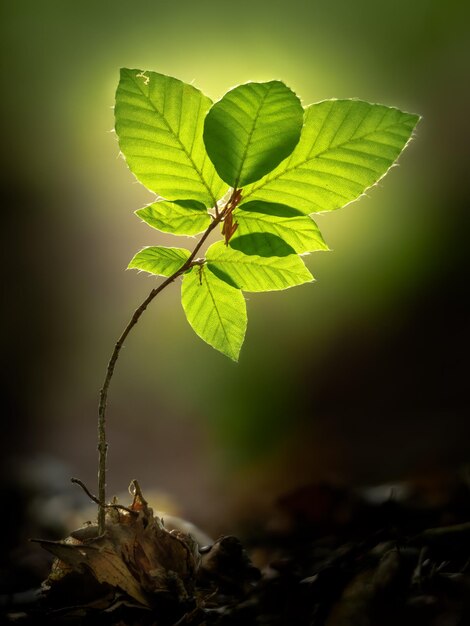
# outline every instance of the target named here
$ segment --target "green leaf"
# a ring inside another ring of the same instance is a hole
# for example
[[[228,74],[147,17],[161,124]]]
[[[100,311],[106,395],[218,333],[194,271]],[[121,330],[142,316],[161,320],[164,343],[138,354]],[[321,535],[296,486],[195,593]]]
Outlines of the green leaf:
[[[153,274],[169,277],[180,270],[191,254],[188,250],[181,248],[175,248],[159,246],[152,246],[144,248],[135,255],[128,265],[128,269],[138,269]]]
[[[205,265],[192,269],[183,276],[182,287],[182,303],[188,322],[199,337],[215,348],[235,361],[238,361],[240,350],[244,340],[247,323],[246,302],[240,290],[231,286],[217,277]]]
[[[252,211],[252,212],[265,214],[269,216],[275,216],[284,218],[302,216],[305,214],[300,211],[290,206],[278,203],[274,203],[254,200],[253,201],[244,202],[241,208],[244,212]]]
[[[261,180],[244,189],[243,202],[258,200],[289,205],[307,214],[314,212],[336,209],[357,198],[369,187],[375,183],[385,174],[407,144],[420,117],[402,112],[397,109],[356,100],[329,100],[307,107],[301,139],[291,156]]]
[[[120,147],[129,167],[138,180],[151,190],[169,200],[191,199],[201,202],[206,206],[213,206],[226,189],[226,185],[221,181],[207,155],[202,137],[204,118],[213,102],[194,87],[174,78],[153,72],[123,68],[116,94],[115,117],[115,127]]]
[[[230,282],[245,291],[254,292],[280,290],[312,281],[313,277],[301,259],[297,254],[288,254],[281,256],[271,256],[272,238],[268,248],[260,248],[258,255],[247,255],[230,247],[225,246],[223,242],[218,242],[214,244],[207,250],[206,259],[208,267],[221,278]],[[278,238],[279,251],[286,252],[287,244]],[[267,239],[262,239],[259,243],[263,245]]]
[[[204,204],[192,200],[188,201],[160,201],[152,204],[140,209],[135,212],[142,220],[152,227],[161,231],[178,235],[187,235],[189,236],[198,234],[205,230],[210,225],[211,219]]]
[[[245,255],[255,255],[263,257],[285,257],[291,255],[295,255],[296,251],[291,246],[278,236],[272,233],[260,232],[254,232],[231,239],[229,244],[232,249],[240,251]]]
[[[249,83],[236,87],[225,94],[221,100],[214,104],[207,115],[204,126],[204,140],[207,151],[221,178],[232,187],[237,188],[242,187],[259,179],[269,172],[291,153],[299,140],[303,122],[303,111],[299,98],[285,85],[279,81],[271,81],[266,83]]]
[[[274,235],[281,238],[297,253],[302,253],[329,249],[325,242],[318,227],[311,217],[303,215],[291,217],[293,210],[289,207],[285,207],[285,217],[280,215],[283,205],[273,205],[269,203],[253,202],[242,206],[234,212],[234,220],[239,224],[234,236],[230,241],[230,246],[240,250],[240,240],[245,239],[249,235],[256,234],[260,236]],[[255,205],[264,212],[259,212],[248,209],[249,205]],[[244,253],[251,254],[245,246]],[[273,213],[269,211],[273,206]],[[275,210],[278,214],[274,214]]]

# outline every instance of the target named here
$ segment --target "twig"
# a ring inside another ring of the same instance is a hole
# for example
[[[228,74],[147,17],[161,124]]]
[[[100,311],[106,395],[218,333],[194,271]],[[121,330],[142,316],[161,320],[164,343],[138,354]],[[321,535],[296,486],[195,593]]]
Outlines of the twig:
[[[410,543],[417,546],[428,545],[443,545],[449,541],[458,541],[461,546],[464,541],[466,545],[470,543],[470,522],[466,522],[464,523],[427,529],[415,536],[411,538]]]
[[[95,501],[98,505],[98,524],[99,534],[103,533],[105,528],[106,490],[106,461],[108,445],[106,439],[106,412],[108,391],[120,351],[128,335],[152,300],[178,277],[195,264],[201,264],[195,260],[197,254],[209,235],[224,218],[228,208],[231,212],[241,198],[240,194],[235,189],[221,212],[216,208],[216,215],[204,233],[186,262],[173,274],[157,287],[153,289],[147,297],[136,310],[116,343],[107,367],[106,374],[100,393],[98,424],[98,450],[99,456],[98,479],[98,497]]]
[[[100,507],[117,509],[125,511],[133,515],[138,515],[138,512],[131,509],[123,505],[120,505],[116,503],[112,503],[108,504],[104,503],[101,503],[99,499],[91,493],[84,483],[79,479],[75,478],[71,478],[71,482],[80,486],[89,498]]]

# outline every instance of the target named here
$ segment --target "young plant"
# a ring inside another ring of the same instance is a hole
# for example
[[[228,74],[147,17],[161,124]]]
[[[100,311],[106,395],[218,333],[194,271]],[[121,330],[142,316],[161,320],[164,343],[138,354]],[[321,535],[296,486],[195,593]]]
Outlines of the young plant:
[[[329,249],[310,214],[337,209],[354,200],[385,175],[409,141],[420,117],[394,108],[357,100],[326,100],[303,108],[298,97],[283,82],[247,83],[230,90],[215,104],[198,89],[177,79],[150,71],[122,69],[116,96],[115,127],[121,151],[133,175],[157,196],[154,202],[135,213],[153,229],[176,235],[201,235],[193,249],[158,246],[145,247],[132,258],[129,266],[164,278],[137,309],[114,347],[100,396],[99,415],[99,534],[104,533],[106,501],[106,444],[105,423],[108,390],[123,342],[150,302],[168,285],[182,276],[182,305],[190,326],[207,343],[237,362],[248,322],[244,292],[278,291],[314,280],[302,257],[314,251]],[[209,235],[218,228],[222,237],[199,256]]]

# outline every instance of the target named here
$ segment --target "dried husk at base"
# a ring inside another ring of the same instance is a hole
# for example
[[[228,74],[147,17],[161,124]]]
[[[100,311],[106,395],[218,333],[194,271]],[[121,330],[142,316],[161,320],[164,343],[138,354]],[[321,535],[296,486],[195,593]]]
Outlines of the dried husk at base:
[[[50,575],[43,584],[44,598],[54,605],[91,607],[111,605],[120,596],[134,606],[151,609],[169,601],[181,605],[192,599],[197,574],[201,561],[197,543],[191,535],[178,531],[168,531],[164,526],[163,520],[154,516],[137,485],[132,503],[129,508],[113,506],[107,509],[105,533],[99,536],[97,526],[90,524],[74,532],[64,541],[50,541],[38,540],[39,544],[56,557]]]

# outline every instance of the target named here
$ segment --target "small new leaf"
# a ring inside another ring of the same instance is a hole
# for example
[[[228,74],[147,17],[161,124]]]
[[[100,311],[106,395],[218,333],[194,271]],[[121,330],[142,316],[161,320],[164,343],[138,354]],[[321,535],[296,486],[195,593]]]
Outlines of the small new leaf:
[[[214,244],[207,250],[206,257],[208,268],[224,280],[235,285],[244,291],[253,292],[258,292],[284,289],[312,281],[313,277],[299,256],[283,241],[276,237],[271,236],[268,249],[263,247],[266,243],[266,238],[261,238],[258,242],[258,255],[248,255],[238,250],[225,246],[223,242],[218,242]],[[280,256],[271,256],[273,248],[273,237],[277,240],[277,251]]]
[[[144,248],[135,255],[128,265],[128,269],[138,269],[156,275],[170,277],[181,269],[191,254],[188,250],[181,248],[175,248],[159,246],[151,246]]]
[[[368,188],[383,177],[409,141],[420,116],[402,112],[397,109],[356,100],[329,100],[307,107],[301,138],[293,153],[274,170],[262,179],[244,189],[243,202],[258,200],[289,205],[305,214],[336,209],[356,199]]]
[[[242,187],[259,179],[269,172],[291,153],[299,140],[303,122],[303,109],[297,96],[285,85],[279,81],[271,81],[266,83],[251,82],[237,87],[226,93],[220,101],[213,105],[206,117],[204,127],[204,140],[208,154],[221,178],[232,187],[237,188]]]
[[[202,232],[209,226],[211,219],[204,204],[194,201],[188,201],[182,200],[173,202],[167,201],[160,201],[152,204],[140,209],[135,212],[142,220],[152,227],[161,231],[177,235],[185,235],[190,236],[198,234]]]
[[[240,350],[244,340],[247,324],[246,302],[241,291],[221,280],[205,266],[190,269],[183,277],[182,286],[182,305],[189,323],[198,336],[213,347],[233,360],[238,361]]]

